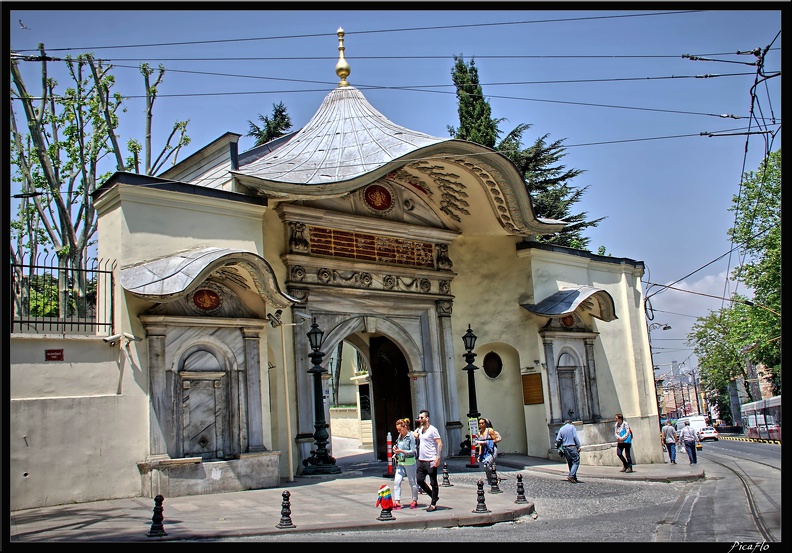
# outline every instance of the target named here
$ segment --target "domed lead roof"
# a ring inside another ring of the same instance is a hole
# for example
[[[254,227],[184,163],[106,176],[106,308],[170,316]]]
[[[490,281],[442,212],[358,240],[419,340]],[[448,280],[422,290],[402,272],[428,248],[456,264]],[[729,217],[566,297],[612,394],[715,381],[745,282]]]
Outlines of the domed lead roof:
[[[303,185],[320,185],[346,181],[368,174],[397,159],[421,148],[449,140],[435,137],[396,125],[371,106],[360,91],[351,86],[346,79],[352,71],[344,56],[344,31],[340,27],[337,32],[339,39],[339,60],[336,66],[336,73],[340,78],[338,87],[328,95],[310,121],[288,142],[271,153],[241,168],[233,173],[255,187],[256,183],[250,183],[251,178],[270,182]]]
[[[405,128],[390,121],[370,104],[359,90],[351,86],[342,86],[333,90],[325,99],[311,120],[287,143],[271,153],[240,169],[234,173],[269,181],[307,185],[324,184],[345,181],[371,172],[395,160],[419,149],[453,139],[435,137]]]

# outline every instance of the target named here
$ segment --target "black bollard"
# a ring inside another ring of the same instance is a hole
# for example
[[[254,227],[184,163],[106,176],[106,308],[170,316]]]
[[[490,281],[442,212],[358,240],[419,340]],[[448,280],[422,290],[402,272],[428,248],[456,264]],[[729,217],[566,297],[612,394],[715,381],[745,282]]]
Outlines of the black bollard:
[[[514,503],[520,504],[529,503],[525,496],[524,492],[524,488],[521,474],[518,474],[516,478],[517,478],[517,498]]]
[[[149,537],[160,537],[168,535],[164,530],[163,521],[163,509],[162,504],[165,498],[161,495],[158,495],[154,498],[155,506],[153,510],[154,514],[152,518],[152,523],[149,531],[146,535]]]
[[[393,516],[391,510],[392,509],[384,509],[384,507],[381,511],[380,516],[377,517],[377,520],[384,521],[390,521],[397,520]]]
[[[485,496],[483,488],[483,481],[480,479],[477,483],[477,504],[476,509],[471,512],[476,513],[487,513],[492,512],[487,509],[485,502]]]
[[[291,519],[290,498],[290,492],[286,489],[282,494],[283,502],[282,500],[281,518],[279,524],[276,525],[277,528],[296,528]]]
[[[496,470],[496,464],[493,460],[491,468],[491,476],[490,487],[491,485],[490,493],[502,493],[499,487],[498,481],[499,479]]]
[[[443,477],[442,482],[439,486],[448,487],[452,486],[454,485],[450,483],[448,470],[447,463],[444,463],[443,472]]]

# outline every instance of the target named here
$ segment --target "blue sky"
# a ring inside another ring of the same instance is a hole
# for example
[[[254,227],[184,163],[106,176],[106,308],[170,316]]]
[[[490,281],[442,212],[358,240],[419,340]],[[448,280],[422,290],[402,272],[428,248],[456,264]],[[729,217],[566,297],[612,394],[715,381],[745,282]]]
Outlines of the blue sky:
[[[337,85],[338,27],[345,29],[345,56],[352,69],[348,81],[363,92],[372,105],[397,124],[436,136],[448,136],[447,126],[459,124],[450,73],[454,54],[475,59],[484,92],[505,133],[522,122],[533,125],[524,135],[526,146],[545,133],[549,140],[565,139],[565,166],[585,170],[572,184],[588,188],[576,210],[587,212],[589,218],[608,217],[588,234],[593,252],[604,245],[608,254],[646,262],[644,281],[720,297],[736,290],[725,278],[737,262],[726,234],[734,220],[729,208],[744,172],[756,170],[766,150],[780,149],[780,77],[768,79],[757,88],[755,111],[773,134],[745,134],[746,129],[759,130],[757,120],[750,120],[751,89],[756,79],[755,55],[735,55],[770,46],[764,72],[780,72],[781,10],[729,10],[729,3],[691,3],[689,10],[636,9],[639,3],[592,5],[592,9],[415,10],[410,2],[395,10],[338,9],[250,10],[248,3],[204,4],[206,9],[143,9],[144,3],[128,4],[134,10],[12,9],[8,15],[10,48],[31,55],[40,41],[54,57],[91,52],[114,63],[118,91],[129,97],[121,128],[122,139],[143,138],[143,82],[137,66],[144,62],[168,69],[155,106],[154,143],[160,147],[175,120],[189,120],[188,133],[192,141],[181,159],[228,131],[246,135],[249,121],[271,113],[273,104],[283,101],[297,130],[310,119],[327,93]],[[697,361],[683,341],[696,317],[721,307],[721,300],[668,289],[651,298],[656,322],[669,324],[673,329],[652,331],[654,362],[665,372],[674,360],[694,369]],[[21,64],[30,90],[37,90],[38,63]],[[49,69],[64,84],[68,81],[56,62]],[[251,137],[240,140],[241,152],[253,146]],[[686,55],[709,58],[695,62]],[[300,3],[277,4],[301,8]]]

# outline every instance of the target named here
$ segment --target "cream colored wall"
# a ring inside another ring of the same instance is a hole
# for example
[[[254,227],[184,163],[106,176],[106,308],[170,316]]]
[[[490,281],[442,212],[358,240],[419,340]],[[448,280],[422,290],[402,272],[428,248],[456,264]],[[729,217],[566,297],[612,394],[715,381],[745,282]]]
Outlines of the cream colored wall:
[[[147,458],[149,444],[148,355],[145,341],[110,346],[99,337],[63,338],[57,335],[14,335],[11,340],[10,385],[11,395],[10,420],[13,436],[10,447],[11,509],[18,509],[140,495],[141,483],[137,463]],[[204,246],[228,247],[263,253],[262,219],[267,208],[238,202],[122,185],[119,190],[111,190],[94,204],[101,213],[97,253],[102,260],[123,260],[128,264],[147,260],[189,248]],[[271,377],[267,368],[270,355],[274,354],[273,365],[281,366],[280,330],[268,326],[261,340],[262,411],[265,421],[264,442],[272,450],[286,445],[283,401],[276,386],[270,394],[267,383],[282,382],[281,371]],[[137,317],[153,304],[125,293],[119,282],[120,263],[116,268],[114,333],[128,332],[142,338],[146,335]],[[65,362],[42,363],[44,349],[64,349]],[[283,271],[276,245],[272,247],[267,259],[282,282]],[[278,217],[264,224],[265,231],[283,233]],[[287,333],[287,365],[293,370],[290,329]],[[288,466],[281,462],[281,476],[288,476]],[[296,404],[292,389],[292,410]],[[270,408],[269,396],[275,400]]]
[[[145,458],[148,452],[148,376],[145,361],[145,351],[140,342],[133,342],[127,347],[123,341],[111,346],[98,336],[70,337],[49,334],[15,335],[11,335],[9,372],[10,376],[10,427],[12,431],[10,442],[10,509],[21,509],[104,499],[140,496],[141,484],[137,463]],[[104,262],[120,259],[120,239],[125,222],[116,193],[106,204],[106,216],[100,221],[98,257]],[[130,324],[118,278],[118,264],[115,275],[116,310],[113,333],[128,332],[136,336],[145,336],[140,326]],[[45,349],[64,349],[64,362],[43,362]]]
[[[450,245],[449,254],[454,264],[453,269],[458,275],[452,283],[451,292],[454,296],[452,316],[454,339],[453,370],[457,370],[457,400],[463,424],[467,428],[467,414],[469,410],[468,382],[462,337],[470,324],[477,337],[474,365],[480,368],[475,373],[477,407],[482,416],[490,419],[495,427],[504,437],[504,447],[501,451],[524,452],[532,447],[529,443],[535,438],[527,433],[523,405],[520,367],[533,366],[533,359],[539,359],[539,344],[536,324],[527,311],[520,307],[531,286],[531,275],[528,262],[515,256],[515,239],[511,237],[473,237],[461,236]],[[484,356],[491,350],[500,355],[504,365],[501,376],[494,380],[486,376],[481,368]],[[451,444],[454,451],[458,450],[459,444]]]
[[[140,381],[142,372],[136,361],[117,345],[112,347],[97,337],[60,337],[56,335],[12,336],[9,351],[10,396],[9,409],[9,462],[10,506],[12,510],[112,498],[140,496],[140,477],[136,465],[147,454],[148,436],[147,397]],[[64,361],[42,363],[45,349],[64,349]]]
[[[286,399],[284,393],[286,387],[283,370],[283,354],[281,328],[268,325],[266,332],[268,346],[266,354],[262,354],[261,369],[266,370],[268,358],[277,368],[262,376],[268,378],[271,388],[270,396],[272,403],[268,403],[268,398],[262,394],[264,421],[265,445],[271,449],[281,451],[280,475],[282,479],[296,474],[300,462],[298,448],[293,440],[297,433],[297,401],[294,371],[301,368],[295,368],[293,333],[306,333],[311,329],[308,320],[292,327],[294,322],[301,323],[302,319],[292,320],[291,309],[284,309],[281,318],[285,324],[282,328],[285,336],[286,366],[290,381],[288,387],[289,396],[288,403],[291,416],[286,416]],[[275,205],[274,201],[262,214],[257,227],[250,232],[257,232],[261,239],[261,245],[255,251],[265,259],[272,268],[282,292],[286,292],[282,285],[287,279],[285,266],[280,258],[285,252],[285,232],[283,223],[271,207]],[[292,466],[289,470],[287,453],[290,441],[290,435],[292,446]],[[291,428],[290,433],[287,427],[287,417]]]
[[[101,210],[104,203],[114,201],[111,195],[118,194],[123,202],[123,217],[120,221],[111,224],[120,232],[110,235],[109,244],[100,239],[99,246],[112,255],[119,255],[128,264],[157,258],[185,249],[209,246],[234,248],[263,254],[262,218],[267,207],[222,199],[121,184],[118,189],[110,191],[95,204]]]
[[[546,363],[538,330],[548,319],[534,316],[519,305],[525,303],[537,303],[561,288],[588,285],[607,290],[615,300],[617,319],[608,323],[582,315],[598,334],[594,349],[597,371],[601,415],[607,419],[620,409],[642,434],[654,436],[658,419],[640,284],[642,269],[631,264],[606,262],[584,256],[533,249],[515,252],[515,238],[477,237],[462,236],[452,243],[449,253],[458,276],[452,282],[454,335],[460,338],[454,342],[455,369],[459,370],[457,382],[457,399],[461,415],[468,413],[468,386],[461,338],[469,323],[477,337],[475,366],[481,367],[484,355],[491,349],[502,355],[505,375],[510,374],[515,377],[501,384],[486,377],[482,370],[476,371],[477,410],[492,420],[498,431],[525,437],[513,450],[526,452],[530,455],[545,456],[551,444],[547,428],[549,401],[546,372],[542,371],[545,403],[541,406],[523,406],[519,368],[534,367],[534,359]],[[662,462],[662,451],[654,451],[657,440],[645,440],[635,446],[637,455],[646,462]]]
[[[606,420],[613,419],[616,412],[622,412],[637,435],[648,436],[648,439],[637,440],[633,446],[634,458],[644,463],[663,462],[662,450],[654,436],[659,433],[659,427],[654,380],[647,333],[640,280],[643,273],[642,268],[625,263],[611,263],[579,256],[533,249],[530,254],[533,264],[534,281],[537,285],[536,302],[563,287],[587,284],[607,291],[614,299],[617,319],[609,322],[587,316],[586,320],[599,335],[594,345],[601,416]],[[554,289],[552,281],[559,283]]]

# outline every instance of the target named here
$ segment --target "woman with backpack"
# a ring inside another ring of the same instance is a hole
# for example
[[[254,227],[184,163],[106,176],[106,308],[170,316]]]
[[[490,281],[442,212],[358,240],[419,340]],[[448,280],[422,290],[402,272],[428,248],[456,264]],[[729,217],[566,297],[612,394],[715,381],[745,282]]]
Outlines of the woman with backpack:
[[[484,465],[488,484],[492,484],[492,466],[495,462],[496,454],[496,431],[488,424],[488,420],[481,417],[478,421],[478,432],[475,443],[478,450],[477,460]],[[497,434],[497,441],[500,441],[500,436]]]
[[[497,459],[498,453],[498,443],[502,440],[501,436],[498,431],[494,429],[490,419],[485,419],[487,428],[488,428],[489,432],[492,437],[494,446],[494,458]]]

